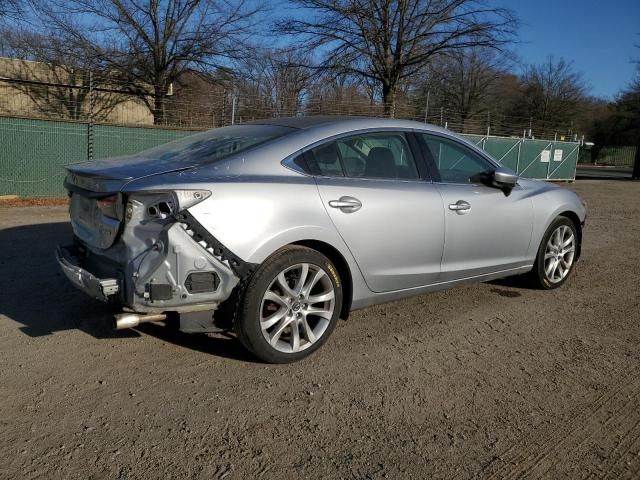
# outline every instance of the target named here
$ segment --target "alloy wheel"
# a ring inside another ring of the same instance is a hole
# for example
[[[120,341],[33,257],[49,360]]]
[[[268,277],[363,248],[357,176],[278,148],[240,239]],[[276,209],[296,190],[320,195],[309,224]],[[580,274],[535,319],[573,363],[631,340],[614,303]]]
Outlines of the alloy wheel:
[[[264,337],[271,347],[280,352],[287,353],[296,353],[308,348],[320,339],[326,331],[333,316],[335,305],[335,292],[333,283],[327,272],[320,267],[310,263],[302,263],[284,269],[273,279],[263,296],[260,307],[260,326]]]
[[[571,228],[566,225],[561,225],[555,229],[549,238],[545,249],[544,258],[544,269],[545,275],[551,283],[559,283],[568,275],[574,260],[576,243],[574,234]]]

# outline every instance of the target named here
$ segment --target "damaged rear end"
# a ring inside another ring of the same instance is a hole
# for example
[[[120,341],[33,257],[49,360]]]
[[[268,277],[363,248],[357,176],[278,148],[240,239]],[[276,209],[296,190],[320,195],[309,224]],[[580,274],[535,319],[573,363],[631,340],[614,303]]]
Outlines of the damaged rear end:
[[[241,274],[241,260],[236,258],[206,232],[188,212],[190,207],[206,200],[212,193],[208,190],[146,191],[128,194],[117,192],[96,192],[82,188],[75,183],[67,182],[70,195],[70,214],[75,240],[72,245],[59,248],[57,254],[62,270],[76,287],[95,298],[108,302],[130,313],[116,320],[116,327],[126,328],[149,319],[162,320],[167,313],[210,312],[220,303],[229,297]],[[78,174],[71,172],[70,177],[80,178]]]
[[[211,199],[218,176],[227,176],[242,152],[289,133],[291,128],[265,125],[246,125],[228,127],[192,135],[131,156],[69,165],[65,185],[70,197],[70,214],[74,235],[73,244],[58,248],[57,256],[62,270],[76,287],[95,298],[112,304],[126,312],[115,321],[118,328],[130,327],[142,322],[161,320],[168,315],[179,314],[183,331],[206,331],[211,328],[211,314],[221,302],[229,298],[234,288],[250,270],[251,265],[244,262],[223,245],[189,213],[189,208]],[[180,183],[166,183],[168,176],[174,179],[180,177]],[[197,173],[198,167],[203,167],[207,174]]]

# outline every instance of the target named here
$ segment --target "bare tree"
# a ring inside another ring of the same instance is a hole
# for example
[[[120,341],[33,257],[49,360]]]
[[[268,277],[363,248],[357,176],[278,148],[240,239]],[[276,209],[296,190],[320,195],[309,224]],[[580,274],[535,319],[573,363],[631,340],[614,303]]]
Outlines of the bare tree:
[[[43,21],[74,51],[110,72],[110,77],[118,77],[122,83],[122,88],[138,95],[147,105],[154,115],[154,124],[164,123],[165,100],[172,84],[183,72],[199,68],[209,69],[239,55],[242,50],[244,38],[260,8],[256,3],[243,0],[228,2],[224,0],[40,0],[39,12]]]
[[[23,9],[24,0],[0,0],[0,18],[4,17],[15,18],[19,17]]]
[[[500,48],[512,39],[518,21],[509,9],[489,7],[483,0],[292,0],[293,4],[309,10],[309,16],[285,18],[276,24],[280,32],[303,38],[308,49],[321,49],[324,53],[321,67],[335,71],[354,74],[375,80],[380,84],[385,114],[394,115],[395,99],[401,81],[417,73],[430,60],[435,56],[458,49],[477,47]]]
[[[363,81],[363,79],[349,74],[335,74],[331,72],[322,72],[315,80],[309,91],[305,112],[311,114],[366,115],[377,115],[381,112],[374,106],[375,86]]]
[[[522,85],[520,95],[514,106],[515,112],[521,115],[529,116],[535,120],[537,124],[542,126],[570,122],[579,112],[587,97],[587,86],[581,73],[574,71],[572,63],[561,58],[557,61],[552,57],[548,57],[547,61],[542,64],[528,66],[521,78]]]
[[[510,55],[485,47],[457,49],[450,54],[442,55],[429,65],[426,71],[426,78],[420,90],[433,92],[440,106],[447,106],[449,118],[459,123],[458,127],[461,132],[465,132],[465,126],[470,119],[484,114],[492,108],[496,111],[494,99],[500,86],[500,82],[507,73],[509,68],[512,64],[512,59]],[[485,118],[481,120],[485,124]]]
[[[252,116],[252,110],[259,109],[265,109],[275,116],[294,115],[301,111],[304,98],[311,84],[312,72],[302,64],[309,62],[304,56],[289,49],[257,49],[251,54],[237,62],[236,76],[245,115]]]
[[[10,44],[9,44],[7,36],[11,34],[12,29],[6,25],[15,22],[19,22],[23,19],[25,8],[24,9],[26,0],[0,0],[0,56],[8,56],[12,54],[12,49]]]

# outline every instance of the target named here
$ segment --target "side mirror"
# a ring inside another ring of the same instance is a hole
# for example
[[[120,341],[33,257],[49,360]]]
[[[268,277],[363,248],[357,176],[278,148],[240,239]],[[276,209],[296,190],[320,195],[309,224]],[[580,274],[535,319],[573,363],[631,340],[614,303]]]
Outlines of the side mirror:
[[[500,188],[504,193],[507,197],[511,192],[513,188],[517,185],[518,177],[516,173],[509,169],[505,167],[497,167],[491,174],[491,183],[493,187]]]

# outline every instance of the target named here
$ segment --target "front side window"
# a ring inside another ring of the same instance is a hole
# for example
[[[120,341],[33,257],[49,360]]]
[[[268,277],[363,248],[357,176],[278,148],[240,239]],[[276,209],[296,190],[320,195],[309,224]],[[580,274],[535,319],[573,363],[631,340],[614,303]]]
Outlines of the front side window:
[[[442,183],[469,183],[474,182],[474,177],[493,170],[492,164],[470,149],[451,140],[426,134],[419,134],[424,152],[427,157],[427,160],[431,160],[435,167]]]
[[[311,150],[321,176],[345,176],[354,178],[395,179],[410,180],[418,178],[418,171],[404,134],[397,132],[382,132],[358,135],[342,138]]]

